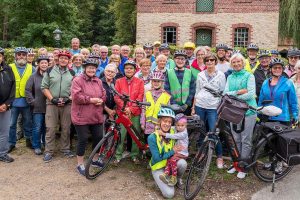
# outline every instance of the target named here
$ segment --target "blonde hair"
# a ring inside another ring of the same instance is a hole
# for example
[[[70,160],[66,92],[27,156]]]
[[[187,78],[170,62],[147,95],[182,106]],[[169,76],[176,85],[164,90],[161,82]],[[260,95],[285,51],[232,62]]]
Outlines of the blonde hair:
[[[140,62],[140,64],[139,62],[140,66],[144,65],[145,64],[149,64],[151,67],[151,60],[147,58],[143,58]]]
[[[136,47],[134,51],[134,57],[137,57],[135,55],[137,51],[142,51],[144,56],[143,56],[145,59],[146,55],[146,54],[143,48],[141,47]]]
[[[89,49],[85,48],[82,48],[80,52],[80,53],[87,52],[89,55],[90,53]]]
[[[119,61],[119,65],[121,63],[121,59],[119,55],[113,54],[109,57],[109,63],[115,62],[113,61],[111,60],[113,59],[118,59]]]
[[[242,60],[243,66],[244,67],[245,67],[246,61],[243,55],[239,53],[235,53],[235,55],[234,53],[230,59],[230,66],[231,64],[234,59],[238,59]]]
[[[79,57],[79,59],[80,57],[83,63],[84,59],[84,56],[81,54],[76,54],[74,55],[73,55],[72,59],[72,63],[73,63],[75,59]]]

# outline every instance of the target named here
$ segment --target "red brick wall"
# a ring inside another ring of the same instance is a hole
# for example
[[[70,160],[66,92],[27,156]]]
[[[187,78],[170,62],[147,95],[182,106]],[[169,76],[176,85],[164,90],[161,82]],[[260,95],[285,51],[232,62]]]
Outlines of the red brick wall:
[[[214,13],[251,13],[260,12],[258,13],[265,12],[279,12],[279,0],[215,0],[214,7]],[[137,0],[137,12],[140,13],[196,13],[196,0]]]

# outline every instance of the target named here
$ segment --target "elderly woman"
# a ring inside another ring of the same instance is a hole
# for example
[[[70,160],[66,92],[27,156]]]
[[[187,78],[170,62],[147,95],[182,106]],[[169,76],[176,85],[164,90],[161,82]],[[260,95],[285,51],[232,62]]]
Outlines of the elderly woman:
[[[49,68],[54,66],[55,65],[54,56],[52,52],[48,52],[50,53],[47,53],[47,55],[49,59]]]
[[[116,54],[112,54],[109,59],[109,64],[112,63],[114,63],[117,67],[118,72],[117,73],[115,77],[115,81],[116,80],[123,77],[124,76],[121,71],[120,69],[121,59],[120,55]]]
[[[72,121],[75,126],[76,131],[78,135],[77,152],[77,170],[81,175],[85,175],[84,158],[84,154],[88,138],[88,133],[92,134],[93,141],[92,148],[94,148],[98,144],[102,137],[103,133],[103,113],[104,103],[106,99],[106,93],[104,88],[100,79],[95,76],[97,67],[99,63],[97,59],[87,59],[83,65],[84,71],[80,76],[74,78],[72,83],[71,94],[73,100],[71,110],[71,115]],[[92,160],[92,165],[96,167],[103,167],[101,160],[96,156]]]
[[[140,61],[140,68],[141,70],[135,74],[135,77],[139,78],[144,81],[144,86],[145,92],[149,91],[151,89],[150,78],[149,79],[150,75],[150,71],[151,63],[150,59],[146,58],[145,58]]]
[[[161,54],[157,56],[155,62],[156,60],[157,65],[154,69],[153,72],[158,71],[163,72],[165,76],[166,74],[166,70],[167,72],[166,65],[168,59],[165,55]]]
[[[83,72],[82,63],[83,65],[83,55],[79,54],[75,54],[72,58],[72,68],[75,73],[75,76],[78,76],[82,74]]]
[[[84,48],[80,50],[80,54],[83,56],[83,60],[89,59],[88,58],[90,54],[90,53],[89,49],[85,48]]]
[[[143,48],[141,47],[137,47],[136,49],[135,47],[134,54],[134,60],[136,63],[139,69],[137,70],[140,70],[140,65],[141,67],[140,61],[141,63],[142,59],[146,58],[146,54]]]
[[[300,60],[298,61],[297,62],[294,68],[296,71],[296,73],[291,79],[293,82],[294,83],[297,96],[298,104],[298,111],[300,108],[300,102],[299,104],[300,100]]]
[[[205,56],[204,61],[206,65],[206,69],[198,74],[196,78],[197,79],[196,84],[196,91],[194,100],[194,104],[192,108],[192,114],[196,113],[208,126],[208,131],[215,131],[215,126],[217,119],[217,108],[220,103],[220,97],[215,97],[210,93],[203,87],[207,86],[218,92],[223,92],[226,84],[226,79],[224,73],[216,69],[217,57],[215,54],[210,53]],[[222,150],[222,146],[219,141],[216,146],[217,164],[217,168],[222,169],[223,167]],[[199,143],[201,144],[204,138],[199,138]]]
[[[204,62],[204,58],[207,53],[206,49],[203,47],[197,47],[194,52],[194,54],[196,58],[192,63],[190,67],[190,68],[195,79],[197,79],[197,77],[198,73],[205,70],[206,68],[206,66]]]
[[[247,102],[250,106],[255,107],[257,106],[255,98],[256,94],[255,80],[254,75],[248,72],[244,69],[245,63],[245,59],[240,53],[236,53],[231,57],[230,62],[231,66],[233,70],[232,74],[228,76],[227,82],[225,88],[224,93],[230,95],[234,96],[238,98]],[[252,146],[252,135],[256,120],[256,112],[251,110],[247,110],[244,122],[244,129],[239,133],[236,132],[231,123],[232,132],[238,149],[240,153],[241,159],[248,160],[250,157]],[[240,178],[245,178],[246,174],[245,172],[238,172],[237,177]],[[227,172],[232,173],[236,172],[235,168],[231,167]]]

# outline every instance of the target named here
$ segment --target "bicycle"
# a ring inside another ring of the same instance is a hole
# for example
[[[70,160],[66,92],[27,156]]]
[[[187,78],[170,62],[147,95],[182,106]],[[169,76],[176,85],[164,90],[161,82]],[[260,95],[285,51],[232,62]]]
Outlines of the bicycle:
[[[127,104],[129,102],[133,103],[140,107],[145,106],[150,106],[150,103],[131,100],[129,96],[125,94],[119,94],[112,86],[111,88],[115,95],[118,95],[124,102],[122,109],[116,111],[118,117],[116,120],[112,120],[108,119],[107,121],[110,125],[107,132],[101,140],[96,146],[93,150],[88,159],[85,166],[85,175],[87,179],[94,179],[100,175],[108,166],[114,156],[116,152],[117,146],[121,137],[121,133],[120,132],[121,128],[120,126],[121,124],[126,128],[127,132],[135,143],[136,143],[139,149],[144,151],[148,149],[148,144],[146,144],[141,140],[143,137],[136,129],[133,125],[131,121],[124,111]],[[94,167],[91,165],[93,160],[96,156],[103,165],[102,167]]]
[[[275,181],[282,179],[291,171],[293,167],[284,165],[283,161],[278,155],[275,146],[278,134],[291,129],[290,128],[277,122],[267,122],[269,115],[264,111],[265,105],[257,109],[253,107],[249,106],[249,109],[257,112],[262,115],[259,122],[257,122],[254,131],[256,133],[253,142],[253,146],[251,154],[251,160],[247,160],[247,161],[240,159],[240,155],[231,131],[230,123],[219,117],[216,123],[216,128],[214,132],[208,132],[206,135],[204,140],[192,162],[186,181],[184,193],[184,197],[189,200],[195,198],[200,191],[208,173],[214,150],[218,137],[219,132],[225,133],[225,142],[229,150],[230,155],[232,159],[233,165],[237,171],[248,171],[253,168],[255,175],[261,180],[267,182],[272,182],[272,191],[274,191],[274,187]],[[216,92],[210,88],[204,87],[207,91],[211,92],[214,96],[224,98],[225,95]],[[280,166],[282,169],[279,174],[278,169]],[[270,101],[266,101],[264,105],[271,102]],[[232,98],[237,98],[232,96],[226,95]]]

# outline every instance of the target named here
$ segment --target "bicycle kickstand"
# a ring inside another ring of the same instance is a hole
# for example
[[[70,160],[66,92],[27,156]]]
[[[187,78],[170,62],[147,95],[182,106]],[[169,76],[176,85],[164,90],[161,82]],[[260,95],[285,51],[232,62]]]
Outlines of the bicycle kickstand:
[[[275,170],[273,170],[273,176],[272,187],[271,192],[274,192],[275,186],[275,176],[276,178]]]

